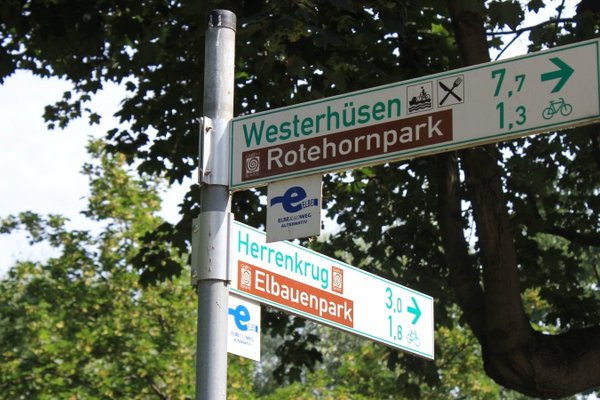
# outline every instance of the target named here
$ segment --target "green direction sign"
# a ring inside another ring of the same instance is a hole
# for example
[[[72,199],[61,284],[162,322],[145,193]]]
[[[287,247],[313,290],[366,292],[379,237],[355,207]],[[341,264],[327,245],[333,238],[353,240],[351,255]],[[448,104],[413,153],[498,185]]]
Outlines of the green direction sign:
[[[414,354],[429,359],[434,359],[434,329],[433,298],[429,296],[364,271],[342,262],[286,241],[267,243],[264,233],[238,222],[233,222],[231,232],[230,243],[232,255],[231,276],[231,292],[236,294],[313,320]]]
[[[600,119],[599,38],[509,59],[483,64],[273,110],[232,119],[230,135],[230,187],[234,190],[260,186],[273,181],[319,173],[325,173],[378,164],[516,138],[531,134],[554,131],[595,122]]]

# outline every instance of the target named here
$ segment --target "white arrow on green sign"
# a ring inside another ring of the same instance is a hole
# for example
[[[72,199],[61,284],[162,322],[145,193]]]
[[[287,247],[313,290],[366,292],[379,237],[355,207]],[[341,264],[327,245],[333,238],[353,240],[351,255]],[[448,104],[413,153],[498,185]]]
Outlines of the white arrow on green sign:
[[[231,230],[230,243],[233,261],[231,267],[232,276],[231,292],[360,336],[365,337],[428,359],[434,359],[434,331],[433,298],[308,249],[285,241],[266,243],[264,233],[235,221]]]
[[[230,188],[237,190],[264,185],[273,181],[319,173],[332,172],[405,159],[493,142],[512,139],[526,135],[557,130],[592,123],[600,119],[599,60],[599,38],[509,59],[483,64],[273,110],[232,119],[230,141]]]

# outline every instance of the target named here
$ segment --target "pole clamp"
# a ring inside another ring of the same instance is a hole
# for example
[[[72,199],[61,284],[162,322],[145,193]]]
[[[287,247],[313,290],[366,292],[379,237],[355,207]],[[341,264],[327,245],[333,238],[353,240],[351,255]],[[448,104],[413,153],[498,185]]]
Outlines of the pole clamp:
[[[229,186],[229,165],[228,161],[229,153],[229,138],[230,120],[226,119],[213,119],[205,116],[200,118],[199,152],[200,156],[198,182],[201,185],[216,185]]]
[[[191,283],[193,287],[197,286],[198,282],[206,280],[213,280],[230,281],[230,265],[232,258],[229,236],[232,228],[233,214],[229,212],[221,211],[207,211],[202,213],[192,221],[192,245],[191,268]]]
[[[214,127],[212,119],[208,117],[200,117],[200,133],[199,137],[200,155],[198,182],[200,185],[205,184],[209,184],[209,177],[212,172],[209,164],[211,147]]]

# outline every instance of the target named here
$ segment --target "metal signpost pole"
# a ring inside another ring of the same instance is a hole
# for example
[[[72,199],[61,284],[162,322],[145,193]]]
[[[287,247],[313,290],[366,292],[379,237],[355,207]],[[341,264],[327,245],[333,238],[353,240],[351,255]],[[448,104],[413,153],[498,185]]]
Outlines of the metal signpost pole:
[[[209,17],[205,41],[204,103],[200,137],[200,164],[199,179],[201,183],[201,212],[198,218],[194,220],[192,244],[193,249],[192,266],[192,283],[197,286],[198,300],[198,310],[196,368],[196,399],[209,400],[226,399],[227,377],[227,335],[229,280],[228,272],[229,250],[230,203],[228,153],[228,122],[233,116],[234,60],[236,17],[232,12],[225,10],[212,10]]]

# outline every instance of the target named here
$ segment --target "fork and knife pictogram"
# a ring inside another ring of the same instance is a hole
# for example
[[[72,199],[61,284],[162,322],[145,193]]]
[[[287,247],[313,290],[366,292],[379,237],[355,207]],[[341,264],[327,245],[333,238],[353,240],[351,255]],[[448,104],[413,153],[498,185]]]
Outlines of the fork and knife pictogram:
[[[463,82],[462,77],[457,77],[450,88],[441,81],[438,81],[439,86],[443,89],[446,93],[442,99],[439,104],[443,105],[448,98],[449,96],[453,96],[457,101],[462,101],[462,98],[457,95],[454,91]]]

